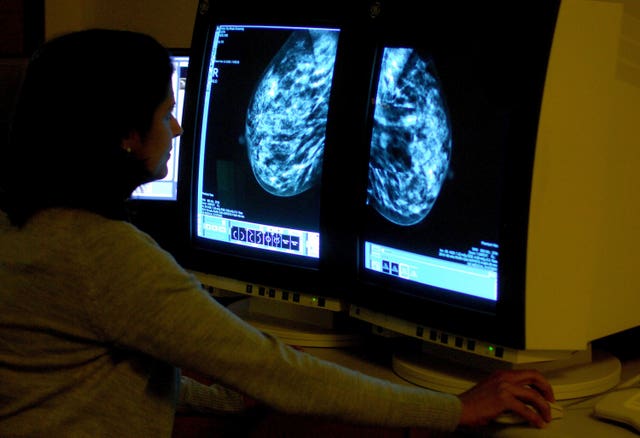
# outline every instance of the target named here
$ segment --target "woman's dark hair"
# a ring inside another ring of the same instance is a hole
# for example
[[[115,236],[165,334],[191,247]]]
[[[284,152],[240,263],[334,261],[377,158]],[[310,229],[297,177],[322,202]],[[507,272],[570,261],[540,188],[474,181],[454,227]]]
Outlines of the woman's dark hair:
[[[123,218],[125,201],[136,187],[151,178],[142,164],[121,148],[123,139],[135,131],[144,137],[149,131],[156,108],[166,99],[173,68],[167,50],[150,36],[128,31],[93,29],[69,34],[50,40],[34,54],[28,66],[13,118],[8,145],[0,154],[0,209],[5,210],[13,224],[22,225],[37,211],[50,207],[69,207],[86,209],[113,218]]]

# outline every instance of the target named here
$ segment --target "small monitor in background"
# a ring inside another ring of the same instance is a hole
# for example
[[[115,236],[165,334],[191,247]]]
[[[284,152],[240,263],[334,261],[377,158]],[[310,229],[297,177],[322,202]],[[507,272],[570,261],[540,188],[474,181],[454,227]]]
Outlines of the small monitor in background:
[[[173,143],[171,157],[167,163],[168,171],[167,175],[161,180],[151,182],[138,187],[132,194],[132,199],[149,200],[176,201],[177,197],[178,174],[178,170],[180,143],[180,137],[175,137]],[[172,79],[176,105],[174,109],[174,116],[181,122],[182,116],[189,59],[188,55],[177,50],[172,51],[171,59],[174,65],[174,73]]]

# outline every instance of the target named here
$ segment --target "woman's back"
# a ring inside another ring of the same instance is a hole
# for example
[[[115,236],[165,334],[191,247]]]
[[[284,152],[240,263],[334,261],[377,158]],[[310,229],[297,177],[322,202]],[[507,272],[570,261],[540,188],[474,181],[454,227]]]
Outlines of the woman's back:
[[[85,433],[90,431],[92,436],[147,436],[151,430],[158,436],[169,435],[172,427],[176,384],[176,369],[141,353],[117,347],[115,336],[102,321],[111,318],[117,321],[117,302],[110,307],[101,303],[108,288],[109,261],[118,251],[117,239],[129,239],[138,233],[130,225],[78,210],[52,209],[39,213],[22,228],[12,227],[0,212],[0,338],[0,436],[36,435],[45,429],[55,436],[70,436],[75,431]],[[114,276],[128,274],[113,272]]]

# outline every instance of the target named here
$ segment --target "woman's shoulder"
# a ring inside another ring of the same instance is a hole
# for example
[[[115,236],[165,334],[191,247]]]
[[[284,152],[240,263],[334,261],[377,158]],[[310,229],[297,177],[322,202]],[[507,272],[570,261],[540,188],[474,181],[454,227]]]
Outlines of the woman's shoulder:
[[[86,210],[66,208],[53,208],[41,211],[34,215],[26,225],[25,230],[34,233],[42,233],[52,237],[56,235],[69,241],[76,241],[85,245],[100,245],[107,244],[111,245],[126,244],[148,245],[157,246],[151,237],[127,221],[111,219]]]

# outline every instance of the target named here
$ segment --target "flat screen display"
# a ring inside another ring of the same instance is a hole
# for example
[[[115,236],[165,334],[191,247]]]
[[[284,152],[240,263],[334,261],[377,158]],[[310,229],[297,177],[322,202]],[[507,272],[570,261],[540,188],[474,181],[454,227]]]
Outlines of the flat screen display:
[[[215,25],[207,64],[203,73],[206,78],[201,90],[202,116],[198,122],[195,155],[195,169],[192,234],[201,246],[267,259],[282,257],[297,264],[317,264],[320,254],[320,190],[329,106],[339,31],[332,28],[238,25]]]
[[[406,47],[385,47],[381,57],[371,127],[365,232],[361,252],[365,270],[385,276],[400,284],[414,284],[416,293],[428,286],[435,296],[471,296],[490,303],[498,300],[499,223],[500,173],[501,152],[499,143],[482,138],[480,131],[473,139],[458,136],[450,112],[451,102],[441,81],[437,64],[427,51]]]

